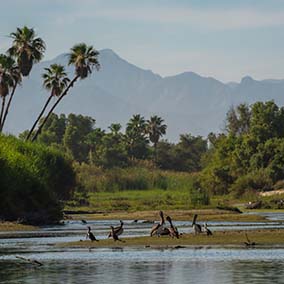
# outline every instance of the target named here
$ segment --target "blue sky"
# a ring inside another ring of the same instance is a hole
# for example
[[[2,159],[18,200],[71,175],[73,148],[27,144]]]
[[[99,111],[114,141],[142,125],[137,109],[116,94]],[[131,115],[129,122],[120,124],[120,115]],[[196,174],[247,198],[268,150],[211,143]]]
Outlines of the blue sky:
[[[186,71],[193,71],[205,76],[211,76],[223,81],[239,81],[244,75],[250,75],[256,79],[273,78],[284,78],[284,1],[279,0],[145,0],[10,0],[1,2],[0,33],[0,52],[6,51],[10,43],[8,35],[18,27],[25,25],[35,28],[38,35],[46,41],[47,49],[45,59],[50,59],[68,50],[74,43],[83,42],[91,44],[98,49],[111,48],[122,57],[134,64],[164,76],[172,75]]]

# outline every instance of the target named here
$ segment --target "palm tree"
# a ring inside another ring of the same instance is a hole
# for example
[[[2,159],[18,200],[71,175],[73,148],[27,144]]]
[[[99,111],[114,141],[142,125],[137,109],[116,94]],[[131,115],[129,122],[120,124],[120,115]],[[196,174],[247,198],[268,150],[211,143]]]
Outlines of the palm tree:
[[[33,125],[26,139],[27,140],[29,139],[39,121],[43,115],[52,98],[55,97],[59,97],[62,92],[67,86],[70,81],[71,80],[67,77],[67,73],[65,71],[64,66],[57,64],[52,64],[49,68],[45,68],[46,72],[42,76],[43,80],[43,86],[48,90],[51,92],[42,110]]]
[[[144,117],[139,114],[137,114],[132,116],[132,117],[127,124],[125,136],[126,141],[128,149],[128,153],[133,161],[135,157],[138,158],[142,158],[145,154],[148,141],[146,137],[146,122],[144,118]]]
[[[11,48],[8,49],[8,54],[15,58],[16,58],[20,71],[23,76],[28,76],[32,68],[33,64],[39,62],[43,57],[46,48],[44,42],[41,38],[37,37],[33,28],[29,28],[25,26],[22,28],[17,28],[16,32],[10,34],[10,36],[13,40],[13,44]]]
[[[21,77],[17,66],[12,58],[8,56],[2,54],[1,56],[0,54],[0,95],[2,99],[2,103],[0,117],[0,132],[2,131],[8,112],[17,84],[21,81]],[[7,106],[5,105],[6,103],[6,98],[9,93],[12,88],[12,91]]]
[[[113,123],[108,127],[110,130],[112,135],[113,134],[115,136],[119,134],[120,130],[122,129],[122,127],[120,123]]]
[[[144,135],[145,133],[146,126],[146,122],[144,118],[144,117],[139,114],[136,114],[135,116],[134,114],[127,124],[126,131],[127,132],[133,131],[138,134]]]
[[[100,67],[98,60],[98,58],[99,52],[95,50],[92,46],[88,46],[84,43],[80,43],[71,48],[71,52],[69,55],[69,65],[72,65],[71,64],[75,66],[75,71],[76,75],[80,77],[82,79],[86,78],[91,72],[92,74],[92,68],[95,67],[98,71]]]
[[[155,161],[156,159],[156,154],[157,144],[160,138],[161,137],[166,134],[167,125],[163,124],[164,120],[156,115],[151,117],[150,116],[150,120],[147,120],[147,132],[149,136],[150,141],[153,143],[155,154]]]
[[[68,85],[60,95],[55,103],[50,110],[40,126],[34,136],[32,141],[36,140],[36,139],[42,128],[55,108],[63,98],[65,96],[66,96],[69,90],[79,78],[83,79],[92,73],[93,66],[99,71],[100,65],[98,59],[99,52],[95,50],[92,46],[88,46],[84,43],[80,43],[71,48],[71,53],[67,56],[69,56],[69,65],[75,65],[75,77],[70,81]]]

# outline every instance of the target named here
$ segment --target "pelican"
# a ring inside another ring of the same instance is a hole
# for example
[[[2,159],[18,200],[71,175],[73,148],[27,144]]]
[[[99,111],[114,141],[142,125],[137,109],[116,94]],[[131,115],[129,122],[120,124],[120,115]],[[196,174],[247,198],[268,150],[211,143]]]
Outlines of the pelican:
[[[198,216],[196,213],[193,218],[192,226],[195,234],[200,234],[202,231],[201,225],[200,224],[196,224],[196,220]]]
[[[115,231],[115,228],[112,226],[110,226],[111,230],[111,235],[114,241],[119,241],[124,242],[122,240],[118,238],[118,236]]]
[[[170,233],[168,228],[164,228],[164,222],[165,224],[163,212],[161,211],[159,212],[160,218],[160,223],[156,224],[154,224],[151,230],[150,235],[152,237],[154,235],[160,236],[163,235],[169,235],[169,233]]]
[[[179,233],[177,229],[177,227],[173,226],[172,221],[170,216],[168,216],[167,215],[166,220],[169,222],[170,226],[168,229],[170,233],[170,236],[173,237],[179,238]]]
[[[204,230],[204,232],[208,235],[206,236],[210,236],[213,235],[212,231],[209,229],[208,229],[206,221],[203,226]]]
[[[247,234],[246,232],[245,235],[247,240],[248,241],[243,243],[248,247],[252,247],[256,245],[256,243],[255,242],[251,242],[248,237]]]
[[[122,220],[120,220],[120,226],[113,228],[116,235],[118,236],[122,234],[124,230],[123,227],[124,224]],[[112,237],[112,230],[111,230],[108,236],[108,238]]]
[[[88,229],[86,236],[86,240],[88,238],[92,241],[98,241],[94,235],[91,231],[91,227],[89,226],[87,227]]]

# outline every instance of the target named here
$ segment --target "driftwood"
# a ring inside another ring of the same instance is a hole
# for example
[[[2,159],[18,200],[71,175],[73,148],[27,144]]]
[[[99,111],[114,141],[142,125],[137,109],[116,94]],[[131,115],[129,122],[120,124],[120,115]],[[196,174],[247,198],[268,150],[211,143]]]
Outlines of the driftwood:
[[[16,258],[23,260],[35,265],[42,266],[43,266],[43,263],[39,262],[39,261],[23,257],[19,256],[16,256]]]

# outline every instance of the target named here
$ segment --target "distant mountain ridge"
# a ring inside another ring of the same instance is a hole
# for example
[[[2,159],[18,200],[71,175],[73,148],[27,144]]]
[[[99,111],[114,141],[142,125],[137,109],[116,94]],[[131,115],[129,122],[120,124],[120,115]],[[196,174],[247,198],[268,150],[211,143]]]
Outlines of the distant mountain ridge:
[[[104,49],[100,51],[99,60],[101,64],[100,72],[95,71],[90,77],[78,83],[64,99],[57,109],[57,113],[74,113],[92,116],[96,119],[97,125],[106,129],[112,122],[119,122],[124,126],[133,114],[139,113],[148,118],[154,114],[161,115],[168,127],[166,138],[172,141],[177,141],[180,134],[189,133],[206,136],[210,132],[220,132],[224,127],[225,116],[230,106],[245,102],[250,104],[259,101],[273,100],[279,105],[284,105],[284,80],[276,80],[270,79],[258,81],[246,75],[239,83],[235,82],[223,83],[211,77],[204,77],[192,72],[186,72],[173,76],[163,77],[150,71],[138,67],[126,61],[110,49]],[[8,118],[5,131],[16,134],[30,127],[40,110],[48,95],[47,91],[42,87],[41,75],[46,67],[53,63],[59,63],[65,65],[71,77],[73,73],[73,68],[67,65],[68,59],[65,53],[49,61],[44,61],[34,66],[29,78],[24,79],[22,86],[16,92],[15,99]]]

